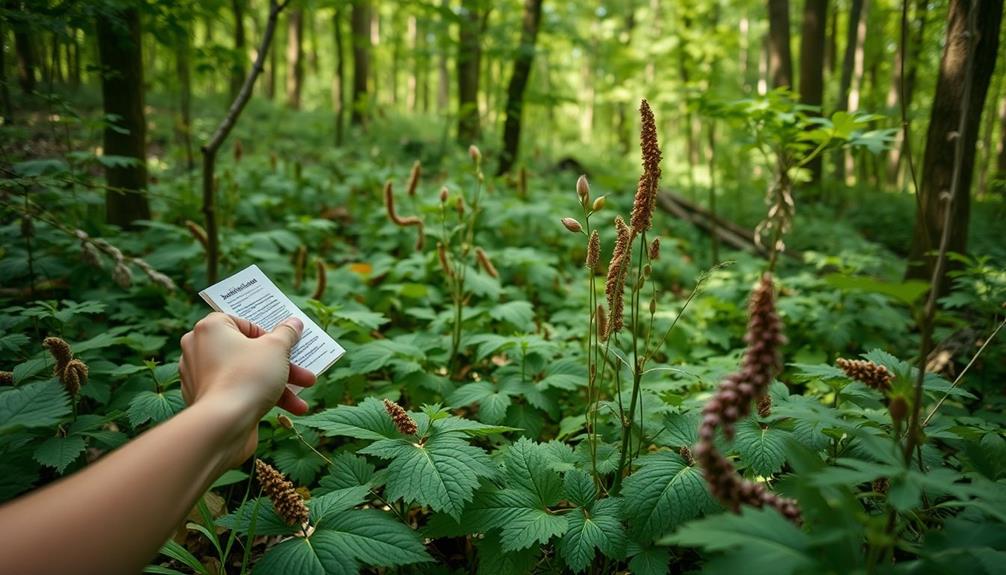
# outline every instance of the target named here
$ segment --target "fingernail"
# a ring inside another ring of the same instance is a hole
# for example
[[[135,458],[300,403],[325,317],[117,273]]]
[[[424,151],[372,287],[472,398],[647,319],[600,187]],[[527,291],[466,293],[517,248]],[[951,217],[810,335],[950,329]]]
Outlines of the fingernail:
[[[304,328],[304,325],[302,320],[296,317],[293,317],[287,320],[290,325],[295,328],[298,332],[302,332]]]

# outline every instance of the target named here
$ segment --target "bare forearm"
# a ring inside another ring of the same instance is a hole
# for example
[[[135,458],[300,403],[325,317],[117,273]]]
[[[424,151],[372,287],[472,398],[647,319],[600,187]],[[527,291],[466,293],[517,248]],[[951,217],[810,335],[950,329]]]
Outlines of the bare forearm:
[[[136,574],[148,563],[212,482],[223,472],[239,446],[247,417],[238,406],[202,401],[75,475],[0,508],[0,555],[4,572],[28,574],[37,573],[67,573]]]

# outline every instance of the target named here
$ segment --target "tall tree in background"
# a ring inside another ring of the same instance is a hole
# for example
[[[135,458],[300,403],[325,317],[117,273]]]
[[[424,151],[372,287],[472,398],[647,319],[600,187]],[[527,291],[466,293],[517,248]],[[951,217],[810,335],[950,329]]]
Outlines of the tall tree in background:
[[[287,61],[286,88],[286,106],[295,110],[300,109],[303,77],[303,9],[297,8],[289,12],[288,17],[287,51],[286,55]]]
[[[847,111],[849,107],[849,100],[857,49],[861,49],[863,44],[859,34],[862,22],[864,4],[864,0],[851,0],[846,32],[846,41],[841,73],[838,96],[835,108],[839,111]],[[834,154],[835,166],[835,180],[842,183],[845,178],[845,150],[836,150]],[[898,73],[897,68],[894,73]]]
[[[232,64],[230,82],[230,95],[231,99],[236,97],[243,83],[246,73],[246,43],[244,23],[244,9],[246,0],[231,0],[231,4],[234,20],[234,52],[235,56]]]
[[[185,22],[178,30],[175,38],[176,48],[175,57],[176,75],[179,86],[179,115],[176,125],[176,133],[177,139],[183,147],[186,155],[186,168],[190,171],[194,169],[194,160],[192,142],[192,115],[191,111],[192,91],[191,73],[192,45],[190,30],[191,23]]]
[[[997,55],[1004,0],[951,0],[946,36],[930,118],[923,161],[915,226],[906,277],[928,279],[933,275],[937,260],[932,253],[944,246],[948,252],[964,253],[966,249],[970,207],[970,190],[974,166],[975,148],[981,116]],[[939,293],[945,293],[949,279],[943,272],[936,287]]]
[[[480,122],[478,101],[481,57],[482,15],[480,8],[480,0],[462,0],[459,24],[459,40],[457,56],[458,106],[458,141],[465,145],[472,143],[478,139],[480,134]]]
[[[801,40],[799,89],[801,102],[808,105],[820,107],[823,101],[823,90],[824,56],[826,39],[828,4],[827,0],[805,0]],[[816,183],[820,180],[821,166],[821,159],[819,155],[806,166],[811,174],[811,185]]]
[[[503,174],[509,172],[518,155],[522,122],[522,116],[524,101],[524,94],[527,86],[535,55],[536,41],[540,25],[543,0],[525,0],[521,39],[507,91],[506,116],[503,137],[503,149],[497,174]]]
[[[10,125],[14,122],[13,108],[7,76],[7,64],[6,55],[7,47],[6,18],[0,18],[0,91],[2,91],[3,111],[3,115],[4,125]]]
[[[889,103],[895,104],[902,109],[909,110],[913,100],[919,62],[924,44],[927,15],[928,0],[916,0],[915,7],[914,27],[915,33],[905,32],[908,45],[903,47],[899,45],[899,60],[895,78],[898,83],[896,90],[896,99]],[[898,182],[902,171],[902,160],[909,144],[903,139],[904,133],[900,129],[888,157],[887,172],[889,181],[893,183]],[[904,81],[900,77],[902,60],[904,69]],[[902,54],[903,48],[906,53]]]
[[[1006,180],[1006,97],[1004,96],[999,108],[1000,139],[998,143],[998,148],[996,166],[997,178]],[[1006,194],[1006,181],[999,184],[1005,196]]]
[[[768,0],[769,35],[768,40],[768,70],[773,88],[793,86],[792,75],[792,62],[790,42],[790,31],[789,4],[788,0]]]
[[[344,63],[345,57],[342,27],[343,9],[341,4],[337,4],[332,20],[334,35],[334,45],[336,64],[335,73],[332,80],[332,103],[335,114],[335,144],[340,147],[343,143],[345,100],[344,96],[345,68]]]
[[[371,5],[369,0],[353,0],[351,10],[351,40],[353,56],[353,75],[351,121],[355,125],[364,125],[369,107],[368,96],[368,87],[370,48],[371,20]]]
[[[14,40],[18,82],[23,93],[29,94],[34,91],[36,82],[36,51],[26,18],[26,14],[21,2],[9,1],[6,6],[11,13],[18,13],[16,18],[11,18]]]
[[[438,36],[438,54],[437,69],[438,73],[437,94],[437,110],[441,113],[445,113],[449,107],[450,91],[449,84],[448,55],[448,40],[450,36],[450,0],[443,0],[440,7],[441,17],[441,32]]]
[[[108,223],[126,228],[132,227],[135,221],[150,218],[149,202],[144,192],[147,184],[147,179],[142,51],[141,16],[136,7],[131,7],[116,11],[102,11],[96,18],[96,27],[105,117],[115,117],[104,128],[103,149],[105,155],[127,157],[137,160],[131,165],[113,165],[106,168],[106,180],[110,189],[106,195],[106,217]]]

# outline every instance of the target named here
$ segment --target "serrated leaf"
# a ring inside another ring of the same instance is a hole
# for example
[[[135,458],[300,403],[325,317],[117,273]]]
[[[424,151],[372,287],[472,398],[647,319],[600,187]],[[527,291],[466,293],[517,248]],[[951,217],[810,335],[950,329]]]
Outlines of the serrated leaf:
[[[505,419],[506,412],[511,404],[511,399],[509,395],[504,393],[494,393],[482,399],[479,403],[479,419],[485,423],[490,424],[497,424],[501,422]]]
[[[622,494],[629,535],[637,540],[652,540],[665,534],[676,527],[717,507],[709,493],[702,472],[696,467],[688,464],[678,454],[664,451],[640,457],[638,469],[625,479]]]
[[[48,380],[23,385],[13,388],[0,391],[0,433],[19,427],[31,428],[48,427],[56,424],[71,411],[68,394],[56,380]]]
[[[12,369],[14,381],[19,384],[41,373],[51,366],[51,358],[44,357],[30,359],[17,365]]]
[[[633,556],[629,563],[630,572],[634,575],[664,575],[668,572],[669,554],[669,549],[662,547],[650,547],[640,551],[639,553]]]
[[[361,439],[368,439],[373,440],[397,437],[399,434],[381,401],[374,398],[367,398],[357,406],[341,405],[298,420],[301,424],[321,430],[326,436],[345,436]]]
[[[389,514],[372,509],[363,509],[331,514],[323,525],[315,533],[312,540],[320,533],[355,559],[367,564],[387,567],[431,561],[432,559],[426,551],[418,535],[409,527],[392,518]]]
[[[309,539],[298,537],[287,540],[269,549],[254,566],[253,575],[271,575],[283,573],[295,573],[299,575],[356,575],[359,571],[358,564],[337,541],[321,532],[315,532]]]
[[[472,500],[474,491],[479,485],[479,478],[491,477],[496,473],[488,456],[482,449],[472,446],[454,434],[434,434],[422,445],[406,439],[387,440],[373,444],[359,452],[392,460],[388,467],[388,481],[385,487],[385,496],[392,500],[402,500],[408,503],[415,502],[428,506],[435,511],[443,511],[458,519],[466,503]]]
[[[549,468],[541,446],[526,438],[522,437],[510,446],[504,459],[506,471],[507,485],[511,488],[521,489],[533,495],[538,503],[544,507],[555,504],[562,497],[562,483],[558,474]]]
[[[374,476],[375,467],[365,459],[350,453],[339,453],[330,458],[333,462],[328,468],[329,473],[320,480],[320,488],[327,490],[334,490],[370,484]]]
[[[463,385],[457,388],[446,400],[447,405],[454,409],[480,402],[494,393],[495,391],[493,384],[487,381],[481,381]]]
[[[26,335],[22,334],[13,333],[0,336],[0,352],[8,353],[12,354],[18,350],[22,346],[30,341]]]
[[[507,551],[514,551],[527,548],[536,544],[546,544],[552,537],[562,535],[567,529],[567,520],[565,516],[553,514],[547,509],[542,507],[533,493],[520,489],[507,488],[502,490],[487,490],[479,493],[467,509],[461,522],[467,529],[482,532],[492,529],[500,529],[503,548]]]
[[[500,537],[495,533],[489,533],[478,542],[479,558],[478,575],[526,575],[533,572],[541,553],[540,549],[532,547],[523,550],[512,552],[504,551]]]
[[[185,405],[180,389],[174,389],[161,393],[148,390],[139,392],[130,402],[127,414],[131,426],[135,428],[149,421],[156,424],[165,421],[183,409]]]
[[[750,419],[740,422],[736,427],[736,433],[734,445],[743,463],[747,464],[756,474],[763,476],[769,476],[778,472],[786,461],[786,454],[785,441],[789,433],[783,430],[768,426],[764,427]]]
[[[534,310],[532,304],[526,301],[512,301],[489,308],[489,315],[494,319],[507,322],[519,330],[530,331],[533,327]]]
[[[321,528],[334,515],[364,503],[371,489],[365,484],[332,491],[316,497],[312,497],[307,503],[310,513],[311,523],[317,528]]]
[[[741,514],[723,513],[688,523],[672,535],[662,539],[659,543],[703,548],[708,551],[724,551],[731,566],[742,567],[747,572],[769,572],[781,575],[786,575],[797,572],[809,572],[817,563],[810,554],[810,538],[773,509],[755,509],[744,506]]]
[[[566,358],[554,362],[550,363],[545,372],[545,376],[538,382],[538,386],[544,389],[553,388],[557,388],[566,391],[573,391],[577,388],[587,384],[587,371],[582,359]]]
[[[567,472],[564,477],[564,486],[566,498],[580,507],[589,508],[593,504],[597,497],[597,490],[593,480],[590,475],[581,470],[574,469]]]
[[[668,414],[664,419],[664,428],[654,440],[659,444],[677,448],[684,447],[692,448],[698,441],[698,430],[701,417],[700,413],[696,411],[682,413]]]
[[[300,526],[290,526],[277,514],[271,501],[266,497],[247,500],[235,511],[216,520],[217,525],[244,534],[249,531],[252,519],[257,516],[255,523],[255,536],[284,535],[292,534],[300,530]]]
[[[581,572],[593,562],[597,549],[610,558],[619,558],[624,555],[626,540],[624,530],[619,519],[620,511],[618,500],[609,498],[598,501],[588,513],[582,508],[577,508],[568,514],[568,529],[559,544],[559,548],[568,567],[575,573]]]
[[[78,458],[87,446],[82,436],[75,435],[66,437],[54,437],[50,438],[36,448],[34,454],[35,460],[41,464],[55,468],[61,475],[68,465]]]
[[[432,424],[432,428],[439,433],[455,432],[456,431],[461,432],[471,437],[482,437],[519,430],[519,428],[497,425],[491,425],[458,417],[451,416],[446,418],[436,420]]]

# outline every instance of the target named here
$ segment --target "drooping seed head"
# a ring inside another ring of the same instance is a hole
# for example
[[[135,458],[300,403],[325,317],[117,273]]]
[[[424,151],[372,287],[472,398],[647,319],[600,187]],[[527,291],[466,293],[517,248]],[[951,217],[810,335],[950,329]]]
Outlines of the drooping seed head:
[[[885,392],[889,390],[894,377],[886,367],[871,361],[863,360],[855,360],[844,358],[838,358],[835,363],[840,368],[844,371],[847,376],[864,384],[878,391]]]
[[[186,220],[185,225],[191,236],[199,242],[203,249],[207,251],[209,243],[207,234],[203,227],[197,223],[191,220]]]
[[[575,219],[570,217],[566,217],[561,220],[563,225],[566,229],[572,233],[578,233],[582,231],[582,227],[580,223]]]
[[[128,289],[132,284],[132,270],[124,263],[120,262],[113,268],[112,275],[112,279],[117,285],[123,289]]]
[[[659,237],[653,239],[649,247],[648,254],[650,261],[655,261],[659,259],[660,249],[660,241]]]
[[[290,526],[304,525],[309,519],[309,512],[301,496],[294,487],[293,483],[287,480],[283,474],[271,466],[260,460],[256,460],[255,465],[256,477],[263,490],[273,503],[276,512]]]
[[[439,198],[440,202],[444,205],[447,201],[449,196],[449,191],[447,186],[443,186],[440,191]]]
[[[490,258],[482,248],[476,246],[475,252],[478,263],[488,275],[494,278],[498,278],[499,275]]]
[[[446,247],[442,242],[437,242],[437,253],[439,262],[442,270],[448,278],[452,278],[454,274],[453,268],[447,256]]]
[[[87,365],[82,361],[76,358],[70,360],[66,367],[59,376],[60,381],[71,396],[76,396],[79,392],[80,388],[87,383],[89,370]]]
[[[43,345],[53,357],[55,364],[53,371],[54,375],[59,376],[66,368],[73,357],[69,344],[64,340],[58,337],[48,337],[43,340]]]
[[[320,258],[316,260],[316,287],[314,293],[312,294],[312,298],[321,302],[327,288],[327,271],[324,262]]]
[[[416,160],[412,166],[407,184],[407,194],[411,197],[415,196],[418,184],[421,174],[421,164],[419,160]]]

